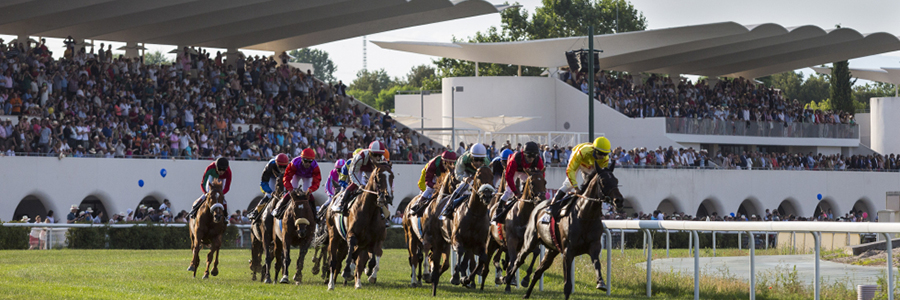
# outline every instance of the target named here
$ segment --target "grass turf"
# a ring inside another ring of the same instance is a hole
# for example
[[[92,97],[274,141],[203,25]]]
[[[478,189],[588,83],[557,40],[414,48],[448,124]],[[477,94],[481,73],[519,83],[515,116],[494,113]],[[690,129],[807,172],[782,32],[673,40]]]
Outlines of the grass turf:
[[[223,250],[220,254],[219,276],[206,280],[201,279],[203,268],[198,271],[198,277],[194,278],[186,271],[190,258],[190,250],[64,250],[49,251],[0,251],[0,299],[265,299],[300,296],[306,299],[339,298],[406,299],[420,299],[431,295],[430,285],[418,288],[408,288],[410,281],[406,250],[385,250],[376,286],[365,282],[363,289],[355,290],[351,284],[344,286],[339,283],[334,291],[328,291],[319,276],[310,274],[312,252],[308,255],[304,273],[304,281],[302,285],[268,284],[252,282],[248,264],[250,253],[247,249]],[[644,257],[640,249],[632,249],[622,254],[617,250],[613,251],[613,277],[611,283],[614,299],[646,298],[645,272],[634,264],[642,262]],[[524,289],[513,288],[512,293],[506,295],[501,287],[493,286],[493,269],[483,291],[449,285],[450,273],[442,275],[437,298],[520,299],[524,294]],[[653,272],[654,299],[693,299],[693,274]],[[748,299],[748,283],[738,279],[717,277],[713,274],[701,274],[701,299]],[[595,281],[592,265],[586,255],[575,260],[576,281],[572,299],[593,299],[606,296],[604,292],[594,289]],[[775,280],[765,281],[771,287],[758,286],[758,299],[807,299],[812,297],[810,288],[794,283]],[[545,291],[535,289],[532,299],[563,298],[563,284],[561,259],[557,258],[556,263],[545,275]],[[853,292],[842,288],[826,286],[823,290],[823,298],[845,299],[855,297]],[[718,256],[747,255],[747,250],[719,249]],[[671,257],[688,257],[688,252],[684,249],[672,249]],[[667,255],[663,250],[654,250],[654,258],[663,258]],[[779,254],[775,251],[758,250],[758,254]],[[201,264],[205,265],[205,249],[201,254]],[[296,268],[291,264],[291,277]],[[297,252],[291,251],[295,261]],[[704,256],[712,254],[702,250]],[[604,253],[604,276],[606,266]]]

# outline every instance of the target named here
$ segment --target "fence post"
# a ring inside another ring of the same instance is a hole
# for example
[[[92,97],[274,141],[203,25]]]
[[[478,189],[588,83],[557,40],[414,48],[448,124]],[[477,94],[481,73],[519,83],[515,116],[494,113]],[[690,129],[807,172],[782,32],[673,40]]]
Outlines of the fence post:
[[[624,228],[622,229],[620,229],[620,246],[621,254],[625,255],[624,254],[624,250],[625,238]]]
[[[769,231],[765,232],[765,249],[768,250],[769,246],[769,235],[768,237],[769,232],[767,232]]]
[[[669,241],[669,231],[667,228],[666,233],[666,255],[668,259],[669,257],[669,250],[670,246]]]
[[[739,251],[743,250],[742,249],[742,233],[739,231],[737,235],[738,239],[737,237]]]
[[[606,289],[607,296],[611,295],[611,288],[612,290],[611,281],[611,245],[612,241],[611,232],[608,228],[604,226],[604,230],[606,234],[606,251],[607,249],[606,256],[607,268],[606,272],[607,278],[606,282],[607,286],[607,291]]]
[[[714,231],[712,231],[712,239],[713,257],[717,256],[716,255],[716,232]]]
[[[699,291],[700,291],[699,282],[700,273],[699,260],[699,236],[698,231],[691,231],[691,236],[693,237],[693,241],[692,248],[694,248],[693,252],[694,258],[694,299],[699,300],[700,296]]]
[[[756,292],[755,286],[756,282],[755,271],[755,244],[752,240],[753,234],[752,236],[752,232],[748,231],[748,235],[751,239],[749,243],[750,261],[750,300],[755,300],[755,290]],[[739,241],[740,244],[740,238]]]
[[[651,297],[652,293],[652,281],[651,274],[652,268],[651,264],[652,260],[652,236],[649,229],[643,229],[644,233],[645,233],[644,237],[645,243],[647,246],[646,256],[647,258],[646,265],[647,271],[646,275],[647,279],[646,287],[647,291],[647,297]]]
[[[815,271],[814,290],[815,288],[814,297],[816,300],[820,299],[820,256],[821,240],[821,236],[820,232],[811,232],[814,239],[815,255]],[[890,252],[889,250],[885,252]]]
[[[691,231],[689,235],[689,255],[692,255],[694,251],[695,251],[693,246],[694,244],[693,240],[696,233],[695,231]]]
[[[892,252],[893,247],[892,242],[892,238],[893,238],[892,234],[884,233],[886,241],[886,247],[885,251],[887,255],[886,259],[887,263],[888,281],[888,292],[887,292],[889,300],[893,300],[894,286],[894,274]]]
[[[545,247],[542,245],[540,245],[540,261],[544,261],[543,260],[545,256]],[[543,291],[544,289],[544,284],[543,275],[542,275],[539,281],[539,291]]]

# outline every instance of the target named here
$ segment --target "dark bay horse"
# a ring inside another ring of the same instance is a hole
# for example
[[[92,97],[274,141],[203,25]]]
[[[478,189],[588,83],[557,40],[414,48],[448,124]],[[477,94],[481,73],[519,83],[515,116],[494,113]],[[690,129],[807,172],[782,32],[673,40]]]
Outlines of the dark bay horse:
[[[409,257],[408,261],[411,269],[411,281],[410,286],[415,287],[420,286],[423,278],[423,269],[425,269],[424,278],[426,282],[430,283],[431,272],[428,263],[428,254],[424,246],[424,224],[428,223],[434,215],[430,214],[424,214],[421,216],[414,216],[412,208],[421,200],[421,195],[417,195],[409,202],[405,208],[402,221]],[[436,179],[435,188],[434,198],[441,199],[442,195],[449,195],[452,191],[450,187],[453,176],[448,172],[445,172]],[[435,200],[434,202],[439,202],[439,200]]]
[[[613,161],[608,169],[600,169],[595,166],[595,171],[587,177],[589,181],[582,194],[573,199],[568,208],[556,222],[558,228],[554,231],[549,224],[544,224],[540,221],[546,213],[545,208],[550,204],[546,201],[537,205],[531,215],[525,235],[525,241],[510,272],[514,272],[524,261],[524,255],[534,250],[540,242],[547,248],[547,254],[542,261],[529,286],[524,298],[529,298],[535,284],[552,264],[555,257],[559,254],[563,254],[563,271],[565,282],[564,289],[565,299],[568,299],[572,292],[574,280],[572,271],[574,258],[583,254],[589,254],[596,272],[597,284],[596,289],[606,290],[607,286],[603,280],[601,270],[601,238],[603,233],[602,214],[602,202],[614,201],[617,205],[623,202],[624,198],[618,189],[618,181],[613,172],[616,165]]]
[[[498,254],[494,260],[494,264],[496,271],[496,283],[500,284],[501,270],[510,270],[522,246],[526,229],[533,210],[536,204],[545,200],[546,184],[543,171],[529,169],[525,171],[528,175],[521,190],[522,196],[507,214],[502,223],[492,224],[490,229],[491,235],[487,243],[488,257],[492,256],[495,250],[506,254],[508,266],[501,266]],[[534,249],[529,267],[521,284],[527,287],[538,252]],[[506,291],[509,292],[513,280],[516,276],[507,272],[504,282],[506,283]],[[506,205],[496,197],[498,204],[493,207],[494,211],[500,205]],[[482,271],[485,278],[488,274],[488,268]]]
[[[210,191],[207,193],[206,198],[197,213],[197,217],[190,220],[189,225],[190,239],[191,237],[192,260],[188,270],[193,272],[193,277],[196,277],[197,268],[199,264],[199,253],[202,247],[209,247],[210,251],[207,256],[207,265],[203,278],[208,279],[210,274],[214,276],[218,276],[218,256],[219,250],[222,244],[222,237],[227,226],[225,220],[226,213],[224,208],[225,200],[222,190],[222,182],[216,178],[210,184]],[[212,271],[210,272],[210,264],[214,265]]]
[[[474,286],[474,280],[484,267],[488,259],[486,252],[486,241],[489,235],[490,219],[488,205],[497,189],[493,186],[493,174],[490,168],[486,166],[482,166],[476,171],[471,184],[472,193],[465,202],[457,207],[452,220],[442,220],[442,228],[445,238],[449,236],[452,248],[457,249],[458,263],[454,268],[451,283],[455,285],[461,283],[465,286]],[[440,274],[431,282],[435,288],[437,279]],[[478,257],[479,263],[475,263],[475,257]]]
[[[297,189],[287,193],[290,198],[290,206],[285,212],[281,219],[277,219],[273,222],[274,252],[275,259],[281,260],[284,274],[279,283],[289,283],[289,277],[288,270],[291,262],[290,251],[292,246],[298,247],[299,254],[296,264],[296,272],[293,278],[294,283],[298,284],[302,283],[302,271],[306,255],[313,239],[313,234],[311,228],[315,228],[316,220],[313,208],[315,204],[312,197],[308,194]],[[271,265],[272,256],[267,253],[266,262],[266,269]],[[276,264],[275,269],[275,277],[277,277],[280,265]]]
[[[276,190],[272,193],[272,197],[258,217],[251,223],[251,254],[250,267],[252,274],[252,280],[256,281],[256,274],[260,272],[260,280],[265,283],[271,283],[270,270],[268,265],[263,266],[262,262],[264,254],[269,255],[274,249],[274,238],[273,225],[275,217],[271,215],[275,204],[283,194],[283,187],[276,187]],[[280,268],[282,262],[278,260],[276,268]]]
[[[370,254],[374,257],[375,263],[366,270],[369,282],[375,284],[377,279],[378,264],[383,253],[382,246],[386,233],[385,217],[382,210],[393,201],[393,184],[394,176],[389,163],[382,163],[377,165],[370,175],[367,185],[360,188],[361,194],[357,196],[354,202],[350,204],[347,216],[337,213],[332,213],[332,217],[327,220],[329,237],[330,279],[328,285],[328,290],[333,290],[336,275],[341,266],[341,259],[346,258],[346,265],[341,276],[348,281],[355,278],[355,285],[357,289],[362,287],[361,278]],[[355,277],[352,271],[355,267]]]

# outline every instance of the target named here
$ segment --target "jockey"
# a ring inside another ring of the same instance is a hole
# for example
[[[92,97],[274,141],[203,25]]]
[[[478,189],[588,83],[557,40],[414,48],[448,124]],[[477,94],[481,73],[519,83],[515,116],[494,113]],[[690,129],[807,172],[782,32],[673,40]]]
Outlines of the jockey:
[[[364,150],[360,148],[356,148],[350,158],[346,160],[343,166],[340,170],[339,179],[341,183],[341,187],[345,189],[350,184],[349,173],[349,166],[352,162],[352,158],[356,156],[360,152]]]
[[[606,168],[609,163],[609,155],[611,147],[610,141],[605,137],[599,137],[592,143],[583,143],[578,145],[573,149],[571,158],[566,169],[566,177],[562,186],[556,194],[553,200],[547,209],[551,216],[558,217],[559,210],[568,202],[563,199],[568,192],[579,193],[578,184],[576,178],[576,172],[580,171],[583,179],[588,180],[587,176],[594,170],[595,165],[600,168]]]
[[[364,188],[367,183],[369,173],[373,171],[378,163],[382,162],[385,151],[385,145],[380,141],[376,140],[371,143],[368,149],[361,151],[355,155],[347,165],[348,173],[350,182],[349,186],[345,189],[343,196],[340,200],[339,205],[339,212],[346,213],[348,204],[355,191],[360,188]]]
[[[213,180],[209,178],[223,180],[223,189],[222,193],[225,194],[230,190],[232,175],[229,165],[228,159],[221,157],[209,165],[204,172],[201,184],[201,188],[204,194],[200,198],[195,201],[189,214],[190,218],[195,218],[197,211],[202,204],[206,197],[205,197],[209,190],[208,184]],[[224,206],[227,213],[227,202]]]
[[[522,192],[518,188],[515,181],[518,179],[523,182],[529,177],[525,169],[531,169],[544,171],[544,163],[539,153],[539,147],[537,143],[529,141],[525,145],[524,151],[517,152],[509,158],[504,175],[504,179],[506,183],[506,189],[503,195],[501,196],[502,204],[497,207],[496,215],[492,218],[492,222],[501,222],[505,217],[507,212],[514,202],[510,198],[513,196],[518,199],[522,196]]]
[[[445,151],[442,154],[431,159],[422,170],[418,184],[421,192],[420,200],[413,207],[409,208],[413,215],[420,215],[423,208],[428,206],[433,197],[434,191],[434,186],[438,177],[444,173],[449,172],[454,165],[457,159],[455,152]]]
[[[494,185],[498,187],[498,190],[504,180],[504,176],[509,157],[514,153],[512,149],[504,149],[499,156],[494,158],[489,165],[492,170],[495,180]]]
[[[296,188],[306,188],[305,193],[307,193],[310,205],[315,205],[312,195],[318,188],[321,181],[321,172],[315,159],[316,155],[315,151],[310,148],[306,148],[301,153],[300,157],[294,158],[288,166],[284,173],[283,182],[285,190],[285,194],[277,205],[273,215],[279,218],[283,217],[284,207],[290,202],[288,193],[292,191]]]
[[[319,212],[320,214],[325,211],[324,208],[328,206],[332,201],[332,200],[347,184],[340,179],[342,169],[345,165],[344,159],[340,159],[335,162],[335,168],[330,172],[329,176],[326,180],[326,184],[325,187],[328,198],[324,204],[320,207]]]
[[[459,196],[452,201],[450,205],[445,206],[441,217],[451,218],[453,212],[465,198],[471,194],[469,189],[471,184],[472,178],[480,167],[488,165],[490,162],[487,157],[487,151],[482,143],[476,143],[456,161],[455,172],[456,179],[460,182],[453,194]]]
[[[262,173],[260,186],[265,195],[263,199],[261,199],[256,209],[252,211],[248,217],[252,220],[257,218],[259,214],[273,197],[273,193],[276,188],[282,188],[284,187],[282,178],[286,168],[290,162],[289,158],[285,153],[280,153],[267,163]]]

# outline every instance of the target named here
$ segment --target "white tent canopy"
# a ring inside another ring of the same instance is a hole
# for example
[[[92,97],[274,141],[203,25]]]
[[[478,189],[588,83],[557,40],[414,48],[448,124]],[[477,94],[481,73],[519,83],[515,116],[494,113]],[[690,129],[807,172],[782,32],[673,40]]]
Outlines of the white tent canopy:
[[[849,68],[852,77],[867,80],[893,84],[898,87],[895,91],[895,97],[900,93],[900,68],[863,69],[861,68]],[[823,67],[810,67],[819,74],[831,75],[831,68]]]
[[[405,114],[390,113],[389,115],[396,121],[408,127],[412,128],[417,125],[419,125],[419,122],[423,120],[428,120],[428,118],[424,118],[416,116]]]
[[[457,117],[457,119],[461,120],[487,132],[498,132],[509,126],[522,122],[537,118],[539,117],[511,116],[500,115],[493,117],[482,117],[478,116],[472,117]]]

